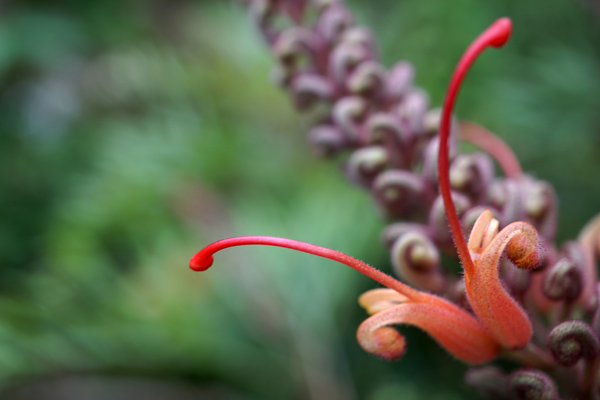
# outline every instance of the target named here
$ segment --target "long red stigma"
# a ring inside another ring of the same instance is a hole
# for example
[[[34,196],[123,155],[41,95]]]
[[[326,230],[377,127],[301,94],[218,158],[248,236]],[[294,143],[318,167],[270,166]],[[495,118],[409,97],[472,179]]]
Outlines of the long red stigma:
[[[440,141],[438,159],[438,171],[440,188],[453,237],[461,260],[466,272],[472,271],[474,266],[468,251],[467,245],[451,195],[450,183],[449,179],[448,142],[450,131],[451,117],[457,95],[466,74],[471,66],[484,49],[490,46],[497,47],[503,46],[510,36],[512,29],[511,19],[505,18],[500,18],[478,37],[472,43],[464,53],[457,66],[451,79],[444,103],[440,126]]]

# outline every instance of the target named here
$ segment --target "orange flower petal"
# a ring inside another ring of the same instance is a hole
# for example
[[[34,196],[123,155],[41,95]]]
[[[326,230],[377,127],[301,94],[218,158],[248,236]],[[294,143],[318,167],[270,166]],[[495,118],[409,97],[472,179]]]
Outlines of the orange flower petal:
[[[468,296],[475,313],[488,331],[503,347],[510,349],[520,348],[526,345],[532,334],[532,328],[531,323],[526,313],[504,288],[499,277],[499,266],[500,260],[505,250],[513,262],[522,268],[532,268],[538,265],[542,258],[537,231],[529,224],[522,222],[516,222],[504,228],[483,251],[475,263],[475,268],[471,271],[465,271],[465,283]]]
[[[357,336],[358,341],[365,350],[388,360],[394,360],[400,358],[404,353],[406,344],[403,336],[389,326],[401,324],[407,324],[416,326],[425,331],[450,353],[459,359],[470,364],[479,364],[488,362],[494,359],[498,354],[499,346],[485,330],[476,318],[464,310],[441,298],[431,295],[426,295],[428,302],[408,302],[388,308],[372,316],[363,322],[358,329]]]

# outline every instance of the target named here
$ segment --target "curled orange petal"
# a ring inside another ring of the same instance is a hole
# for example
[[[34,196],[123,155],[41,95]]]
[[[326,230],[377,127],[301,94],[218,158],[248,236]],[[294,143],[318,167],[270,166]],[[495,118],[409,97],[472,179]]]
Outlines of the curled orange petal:
[[[534,227],[524,222],[515,222],[504,228],[483,250],[472,270],[465,270],[465,280],[466,290],[471,304],[475,313],[488,331],[504,348],[515,349],[525,346],[531,337],[532,333],[532,327],[528,316],[522,308],[505,289],[500,280],[499,273],[499,267],[501,258],[505,253],[518,267],[527,269],[534,268],[541,262],[543,253],[540,247],[538,234]]]
[[[499,347],[474,316],[453,304],[441,298],[431,295],[427,295],[426,302],[408,302],[393,306],[377,313],[366,320],[361,324],[357,332],[357,338],[361,346],[367,351],[388,360],[395,360],[401,357],[406,349],[406,343],[404,337],[390,326],[402,324],[413,325],[425,331],[450,353],[459,359],[470,364],[479,364],[491,361],[498,355]]]
[[[379,289],[373,289],[366,292],[361,295],[358,300],[360,306],[362,307],[371,315],[393,306],[403,303],[409,300],[409,298],[391,289],[377,288]]]

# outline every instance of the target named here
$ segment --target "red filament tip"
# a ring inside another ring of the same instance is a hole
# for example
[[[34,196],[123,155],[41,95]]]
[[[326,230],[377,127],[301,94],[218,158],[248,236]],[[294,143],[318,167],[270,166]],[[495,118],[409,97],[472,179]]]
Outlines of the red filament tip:
[[[511,34],[512,24],[509,18],[500,18],[485,31],[475,39],[464,53],[457,66],[451,79],[444,103],[440,126],[440,141],[438,159],[438,171],[440,188],[451,230],[462,262],[466,271],[472,270],[474,267],[468,251],[467,245],[451,195],[449,176],[448,145],[448,140],[450,132],[451,116],[459,89],[466,74],[471,66],[484,49],[490,46],[499,47],[505,44]]]

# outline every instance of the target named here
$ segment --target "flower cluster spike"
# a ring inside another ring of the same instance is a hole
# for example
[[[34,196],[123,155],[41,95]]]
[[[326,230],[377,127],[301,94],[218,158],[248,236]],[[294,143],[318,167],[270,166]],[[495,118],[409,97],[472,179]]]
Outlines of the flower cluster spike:
[[[502,354],[523,366],[509,372],[490,366],[468,372],[466,382],[490,398],[558,399],[560,390],[568,398],[600,398],[600,288],[596,269],[600,253],[600,216],[593,220],[581,233],[577,241],[565,243],[560,250],[553,245],[557,216],[557,199],[551,186],[524,173],[510,147],[485,127],[452,118],[453,103],[469,68],[484,48],[503,46],[511,34],[511,21],[505,17],[498,20],[471,44],[458,64],[442,109],[430,109],[427,94],[413,84],[415,68],[403,60],[387,70],[379,63],[370,31],[358,26],[342,0],[243,0],[276,57],[275,80],[290,96],[300,112],[316,110],[315,123],[308,136],[317,155],[330,157],[350,150],[345,170],[349,179],[370,192],[389,223],[381,237],[390,252],[395,272],[413,288],[350,256],[318,246],[281,238],[258,236],[225,239],[209,245],[194,256],[189,266],[198,272],[211,267],[214,253],[230,246],[258,244],[286,247],[342,262],[388,287],[370,290],[359,297],[359,303],[371,315],[358,327],[357,340],[364,349],[390,361],[402,357],[407,344],[395,325],[410,324],[425,330],[453,356],[470,364],[487,363]],[[458,255],[464,270],[464,280],[443,268],[441,254]],[[458,139],[470,142],[484,152],[458,154]],[[497,162],[505,176],[495,176],[492,160]],[[560,374],[565,374],[561,388],[552,379]],[[462,229],[470,232],[468,243]]]

